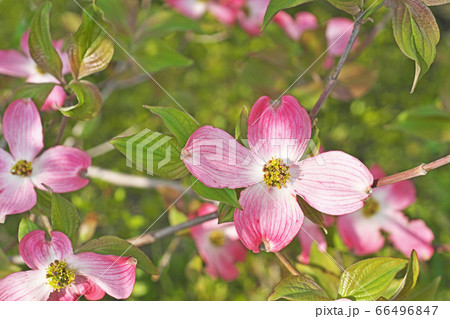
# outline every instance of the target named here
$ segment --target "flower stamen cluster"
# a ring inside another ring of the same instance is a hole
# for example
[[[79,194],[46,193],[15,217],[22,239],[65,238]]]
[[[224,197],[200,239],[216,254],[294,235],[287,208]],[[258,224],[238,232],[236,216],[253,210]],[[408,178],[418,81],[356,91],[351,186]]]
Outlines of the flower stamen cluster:
[[[55,290],[53,291],[58,291],[66,287],[71,285],[74,281],[76,276],[75,277],[75,272],[67,268],[67,263],[63,261],[56,260],[48,266],[47,271],[46,277],[50,286]]]
[[[13,167],[10,172],[11,172],[12,175],[18,175],[24,177],[30,176],[33,170],[32,165],[32,163],[25,160],[19,160]]]
[[[272,186],[273,187],[277,187],[279,190],[282,186],[283,188],[289,180],[291,176],[289,172],[289,167],[281,159],[272,157],[272,159],[268,161],[268,163],[264,165],[263,169],[264,175],[264,181],[268,187]]]
[[[225,237],[224,233],[220,230],[215,230],[211,232],[209,238],[210,241],[214,246],[221,247],[225,244]]]
[[[362,209],[363,215],[368,218],[372,217],[373,216],[379,212],[380,206],[377,200],[376,200],[372,197],[370,197],[370,198],[366,200],[365,204]]]

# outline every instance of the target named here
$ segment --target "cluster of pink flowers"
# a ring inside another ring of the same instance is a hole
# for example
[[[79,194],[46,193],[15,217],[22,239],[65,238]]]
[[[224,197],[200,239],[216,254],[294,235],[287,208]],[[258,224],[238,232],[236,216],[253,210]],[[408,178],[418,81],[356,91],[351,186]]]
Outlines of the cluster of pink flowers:
[[[76,300],[83,295],[89,300],[98,300],[104,297],[105,293],[117,299],[124,299],[129,297],[133,291],[136,274],[136,260],[131,257],[121,257],[110,255],[102,255],[90,252],[74,254],[70,239],[63,232],[51,231],[51,239],[47,239],[45,231],[35,230],[23,237],[19,244],[19,252],[26,264],[31,270],[13,273],[0,280],[0,301],[37,300],[41,301],[50,300],[60,300],[71,301]]]
[[[200,255],[206,264],[206,272],[214,278],[220,277],[226,281],[230,281],[236,279],[239,273],[235,265],[236,262],[245,260],[246,254],[246,249],[240,242],[233,223],[225,223],[218,225],[218,219],[214,219],[193,227],[190,231]],[[219,208],[212,204],[206,203],[201,206],[196,215],[190,217],[203,216],[215,212]]]
[[[34,188],[45,190],[49,187],[56,193],[63,193],[75,191],[87,185],[89,180],[82,176],[87,170],[91,163],[91,159],[87,153],[76,148],[63,146],[55,146],[48,149],[38,156],[44,147],[43,136],[43,130],[40,115],[31,99],[22,99],[12,102],[7,108],[3,117],[3,135],[9,146],[10,153],[0,148],[0,223],[4,222],[7,215],[23,213],[35,206],[37,200]]]
[[[6,75],[19,78],[26,78],[26,82],[33,83],[60,83],[57,79],[51,75],[42,71],[30,56],[28,44],[29,31],[26,31],[22,37],[20,45],[22,51],[10,50],[0,50],[0,74]],[[55,85],[41,108],[42,111],[56,110],[60,107],[62,107],[66,98],[66,94],[63,88],[59,85]],[[70,66],[67,53],[61,51],[63,45],[63,41],[54,41],[53,44],[59,54],[63,64],[63,75],[70,73]]]

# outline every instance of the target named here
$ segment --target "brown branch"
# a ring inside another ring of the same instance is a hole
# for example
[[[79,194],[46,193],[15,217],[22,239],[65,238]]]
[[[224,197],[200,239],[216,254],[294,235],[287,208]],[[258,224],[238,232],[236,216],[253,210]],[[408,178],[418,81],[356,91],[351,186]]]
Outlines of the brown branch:
[[[55,143],[55,145],[59,145],[61,142],[65,129],[67,125],[68,119],[69,118],[63,115],[60,126],[57,137]]]
[[[279,252],[274,252],[275,255],[280,261],[287,269],[293,275],[299,276],[301,275],[300,273],[295,267],[281,251],[277,251]]]
[[[391,184],[410,179],[417,177],[426,175],[430,171],[445,165],[450,162],[450,155],[447,156],[427,164],[422,164],[412,169],[392,175],[384,177],[374,180],[372,188],[379,187]]]
[[[128,239],[129,242],[138,247],[143,245],[150,244],[163,237],[174,234],[180,231],[194,226],[213,219],[218,218],[218,211],[210,214],[197,217],[180,224],[163,228],[147,234],[142,235],[138,237]]]
[[[364,13],[365,12],[360,12],[356,18],[352,32],[344,52],[341,56],[336,67],[335,68],[319,98],[310,114],[311,121],[317,116],[320,109],[336,85],[338,76],[347,59],[352,48],[360,31],[360,29],[363,23],[361,19]]]

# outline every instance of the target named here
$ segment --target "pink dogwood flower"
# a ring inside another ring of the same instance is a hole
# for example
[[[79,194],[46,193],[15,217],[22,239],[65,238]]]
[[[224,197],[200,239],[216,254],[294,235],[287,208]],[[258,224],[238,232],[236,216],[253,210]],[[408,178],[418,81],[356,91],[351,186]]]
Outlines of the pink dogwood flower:
[[[414,186],[410,180],[404,181],[380,187],[374,189],[371,197],[366,201],[366,205],[360,210],[354,213],[338,217],[337,222],[338,230],[346,246],[352,250],[356,255],[364,255],[373,253],[379,250],[383,247],[385,241],[381,231],[386,231],[389,235],[389,239],[397,250],[402,252],[405,256],[410,256],[412,249],[416,250],[419,259],[424,260],[430,259],[434,251],[432,244],[434,237],[433,233],[422,220],[414,220],[410,221],[402,212],[402,210],[413,204],[416,199],[416,194]],[[378,166],[372,166],[371,171],[375,178],[380,178],[384,176],[382,169]]]
[[[310,119],[306,111],[293,96],[283,96],[280,100],[272,101],[266,95],[257,100],[253,106],[248,119],[248,137],[249,149],[238,143],[233,137],[223,130],[209,126],[200,127],[190,137],[182,152],[182,158],[189,171],[200,181],[208,187],[237,189],[243,188],[239,200],[242,210],[236,209],[234,215],[235,226],[240,239],[247,248],[257,252],[261,249],[274,252],[280,250],[290,243],[299,231],[303,221],[303,214],[296,199],[297,194],[313,207],[327,214],[336,215],[351,213],[361,208],[369,194],[373,179],[371,173],[358,159],[339,151],[331,151],[299,161],[306,148],[311,135],[311,126]]]
[[[353,31],[354,21],[346,18],[338,17],[329,20],[327,24],[325,33],[327,41],[328,50],[328,54],[324,62],[324,68],[331,68],[334,62],[334,58],[340,56],[344,53],[345,49]],[[358,38],[354,44],[352,48],[356,46],[358,42]]]
[[[313,244],[315,241],[320,252],[325,252],[327,248],[327,242],[323,232],[320,227],[315,224],[306,217],[302,226],[297,236],[301,246],[301,253],[297,257],[298,261],[304,264],[308,264],[310,259],[310,252]],[[324,215],[324,222],[327,227],[333,224],[334,218],[330,216]]]
[[[193,227],[190,231],[200,255],[206,264],[206,272],[214,278],[220,277],[227,281],[231,281],[235,279],[239,276],[239,272],[235,265],[236,262],[245,260],[246,254],[246,249],[240,242],[233,223],[224,223],[219,225],[217,219],[214,219]],[[217,207],[213,204],[205,203],[200,208],[197,213],[198,216],[203,216],[217,211]]]
[[[246,0],[240,11],[239,11],[237,16],[240,26],[250,35],[255,36],[259,34],[262,26],[265,13],[270,0]]]
[[[274,17],[273,21],[279,25],[290,38],[296,41],[300,39],[304,31],[316,29],[318,26],[317,18],[312,14],[308,12],[298,12],[295,17],[295,21],[287,12],[281,11]]]
[[[76,148],[61,146],[57,146],[47,149],[38,158],[37,156],[44,147],[42,125],[39,113],[31,99],[22,99],[12,102],[7,108],[3,117],[3,135],[9,146],[10,154],[4,150],[0,148],[0,223],[4,222],[7,215],[22,213],[32,208],[36,203],[36,194],[34,186],[42,190],[47,190],[44,185],[48,186],[56,193],[64,193],[77,190],[87,185],[89,180],[81,176],[91,164],[91,159],[87,153]]]
[[[178,11],[182,14],[192,19],[198,19],[202,16],[208,11],[222,23],[226,25],[230,25],[234,23],[236,19],[238,11],[243,4],[245,0],[211,0],[207,1],[203,0],[167,0],[167,3]]]
[[[24,33],[21,39],[21,50],[22,52],[14,50],[0,50],[0,73],[14,77],[22,78],[26,78],[26,82],[31,83],[60,83],[57,79],[51,75],[42,71],[30,56],[28,45],[29,31]],[[59,85],[55,85],[41,108],[42,111],[57,110],[59,106],[63,106],[66,96],[66,94],[63,88]],[[63,41],[54,41],[53,44],[60,56],[63,63],[63,75],[70,72],[70,68],[67,53],[61,51],[63,45]]]
[[[26,264],[31,270],[13,273],[0,280],[0,300],[5,301],[33,300],[42,301],[48,300],[69,301],[77,300],[82,294],[89,300],[98,300],[107,294],[117,299],[124,299],[129,297],[133,291],[136,274],[136,260],[132,257],[121,257],[110,255],[105,255],[89,252],[74,254],[70,239],[63,233],[56,231],[51,231],[51,239],[47,239],[44,230],[34,230],[23,237],[19,244],[19,252]]]

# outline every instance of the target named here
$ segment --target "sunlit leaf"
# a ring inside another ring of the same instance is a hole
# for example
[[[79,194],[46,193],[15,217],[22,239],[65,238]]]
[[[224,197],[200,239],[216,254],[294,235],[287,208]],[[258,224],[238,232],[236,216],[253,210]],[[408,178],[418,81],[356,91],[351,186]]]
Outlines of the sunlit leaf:
[[[180,146],[184,147],[186,144],[189,138],[199,127],[199,126],[192,117],[183,111],[178,109],[166,107],[162,107],[144,106],[154,113],[158,115],[163,119],[166,126],[178,140]]]
[[[102,106],[102,98],[100,92],[97,87],[93,84],[87,81],[83,80],[79,81],[73,80],[68,85],[74,92],[78,101],[76,105],[59,108],[60,112],[66,116],[79,120],[87,121],[95,118],[98,114]]]
[[[126,137],[122,137],[111,140],[110,143],[123,154],[127,157],[127,165],[131,167],[134,162],[136,165],[136,169],[140,171],[145,171],[150,175],[156,175],[173,179],[179,178],[184,176],[189,172],[180,157],[181,148],[174,137],[166,135],[146,129],[134,135]]]
[[[34,222],[29,219],[28,215],[25,215],[21,220],[18,231],[18,237],[19,243],[25,235],[34,230],[38,230],[39,228]]]
[[[326,0],[335,7],[349,14],[354,15],[358,14],[362,9],[362,5],[361,0]]]
[[[410,260],[407,269],[407,271],[404,277],[400,286],[396,291],[391,300],[401,301],[405,299],[409,295],[416,285],[419,273],[419,262],[417,257],[417,253],[414,249],[411,253]]]
[[[320,286],[313,280],[305,276],[301,275],[299,276],[290,276],[283,279],[280,283],[275,286],[274,290],[267,300],[271,301],[280,299],[284,299],[296,301],[324,301],[331,300],[326,294]]]
[[[190,179],[190,184],[192,185],[192,189],[199,195],[205,198],[218,201],[223,202],[237,208],[241,209],[240,205],[237,198],[236,192],[234,189],[222,188],[214,188],[208,187],[192,176]]]
[[[411,92],[413,92],[419,79],[426,73],[433,62],[436,54],[436,46],[440,38],[440,34],[439,29],[433,14],[429,8],[420,0],[390,0],[385,3],[390,7],[393,13],[393,26],[394,36],[399,47],[407,57],[415,61],[416,70]]]
[[[53,230],[62,232],[67,235],[70,239],[74,248],[76,246],[76,242],[78,238],[78,229],[80,225],[80,218],[76,209],[72,203],[58,194],[53,193],[52,196],[51,219]]]
[[[360,261],[346,269],[344,273],[342,274],[338,291],[339,297],[360,300],[376,300],[381,297],[391,283],[395,276],[400,270],[404,269],[408,261],[404,259],[385,257],[377,257]]]
[[[54,83],[24,83],[15,93],[13,99],[31,98],[35,104],[37,108],[42,107],[50,93],[56,84]]]
[[[61,81],[62,79],[62,62],[60,57],[53,45],[50,33],[49,18],[49,14],[52,6],[52,2],[46,1],[39,8],[35,14],[31,23],[28,43],[30,55],[43,72],[49,73]]]
[[[94,73],[104,70],[108,65],[114,53],[114,45],[112,40],[113,30],[111,24],[104,19],[102,10],[93,3],[83,10],[83,16],[81,24],[73,37],[68,49],[69,60],[72,72],[75,79],[80,79]]]

